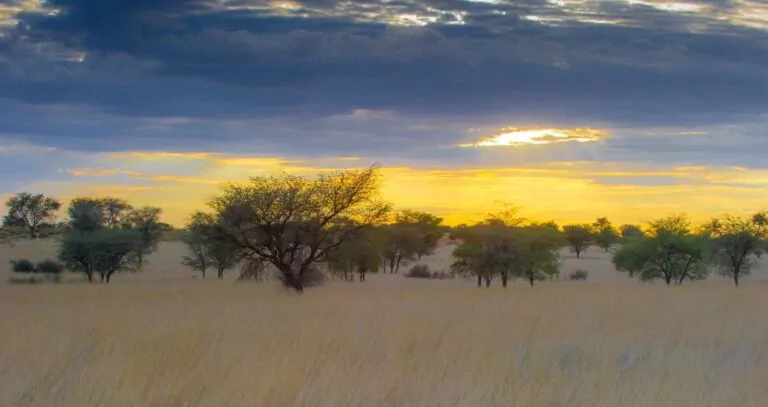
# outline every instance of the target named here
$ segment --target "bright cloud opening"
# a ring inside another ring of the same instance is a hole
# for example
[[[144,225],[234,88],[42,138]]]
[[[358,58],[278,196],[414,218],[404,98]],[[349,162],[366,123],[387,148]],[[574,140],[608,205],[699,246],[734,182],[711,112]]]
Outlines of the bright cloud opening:
[[[597,129],[588,128],[566,129],[556,129],[552,128],[542,129],[533,129],[505,128],[498,134],[485,138],[475,143],[459,145],[462,147],[486,147],[513,146],[551,144],[565,142],[592,142],[599,141],[607,137],[607,132]]]

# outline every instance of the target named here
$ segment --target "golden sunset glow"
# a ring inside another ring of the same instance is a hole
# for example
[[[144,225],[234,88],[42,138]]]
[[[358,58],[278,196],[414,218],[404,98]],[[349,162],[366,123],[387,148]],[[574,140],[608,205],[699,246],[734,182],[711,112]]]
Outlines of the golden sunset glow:
[[[515,146],[549,144],[568,142],[578,142],[582,143],[599,141],[607,137],[607,132],[601,130],[588,128],[566,129],[547,128],[523,129],[510,127],[502,130],[497,134],[482,139],[476,143],[466,144],[461,144],[460,147],[486,147]]]
[[[439,214],[451,225],[480,220],[490,212],[500,209],[501,202],[519,207],[523,216],[533,219],[566,222],[586,222],[600,216],[607,216],[617,223],[641,223],[672,213],[686,212],[694,221],[704,221],[712,215],[723,213],[750,213],[764,208],[768,201],[768,171],[750,171],[737,167],[686,166],[662,168],[623,163],[575,161],[545,163],[528,166],[502,167],[427,168],[382,166],[382,195],[399,208],[412,208]],[[347,157],[316,159],[292,159],[277,157],[252,157],[232,155],[171,154],[160,153],[123,153],[118,161],[112,154],[104,158],[104,163],[121,163],[121,168],[71,168],[64,172],[72,177],[68,181],[46,182],[31,186],[34,190],[44,190],[66,201],[76,196],[118,196],[140,205],[152,205],[164,208],[163,220],[180,227],[192,211],[205,208],[205,202],[219,192],[220,185],[233,181],[247,181],[248,177],[274,174],[282,171],[309,176],[322,172],[352,168],[363,168],[371,163]]]

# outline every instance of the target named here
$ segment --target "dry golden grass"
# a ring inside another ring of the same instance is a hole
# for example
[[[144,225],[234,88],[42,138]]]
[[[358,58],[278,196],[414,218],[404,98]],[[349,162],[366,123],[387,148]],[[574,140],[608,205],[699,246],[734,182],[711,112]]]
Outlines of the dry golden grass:
[[[193,279],[177,265],[181,246],[165,243],[144,274],[116,276],[113,286],[74,284],[0,287],[0,406],[113,406],[518,406],[768,406],[768,319],[762,313],[768,306],[768,293],[764,284],[752,283],[738,289],[717,281],[677,287],[635,284],[551,282],[532,288],[518,282],[509,288],[476,289],[469,281],[416,281],[398,276],[372,276],[367,283],[337,283],[296,297],[272,285]],[[0,251],[0,262],[28,254],[48,258],[53,247],[43,241]]]

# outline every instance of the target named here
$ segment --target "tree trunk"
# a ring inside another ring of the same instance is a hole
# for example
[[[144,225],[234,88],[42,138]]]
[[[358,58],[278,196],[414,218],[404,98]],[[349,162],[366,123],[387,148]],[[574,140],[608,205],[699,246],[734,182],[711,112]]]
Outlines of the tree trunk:
[[[490,288],[489,287],[491,283],[491,278],[487,276],[486,276],[485,280],[486,286],[486,288]]]
[[[671,274],[665,274],[665,281],[667,285],[669,285],[671,284],[672,278]]]
[[[112,273],[107,273],[106,278],[106,282],[107,284],[111,281],[110,280]]]
[[[535,277],[533,272],[529,272],[528,275],[529,282],[532,287],[534,286],[535,278],[533,277]]]
[[[304,288],[300,278],[295,275],[291,269],[287,271],[282,271],[283,278],[287,284],[299,294],[302,294]]]
[[[479,289],[482,285],[482,276],[479,274],[477,274],[477,285]]]
[[[580,257],[581,250],[578,249],[574,252],[576,252],[576,256],[578,260]]]
[[[36,226],[31,226],[29,227],[30,237],[31,239],[35,239],[37,237]]]
[[[365,272],[360,272],[359,275],[359,282],[364,282],[365,280]]]
[[[505,289],[507,287],[508,281],[508,274],[507,272],[503,272],[501,275],[502,279],[502,285]]]
[[[682,273],[681,277],[677,280],[677,285],[681,285],[682,284],[684,280],[687,275],[687,273]]]
[[[734,283],[737,288],[739,285],[740,274],[740,270],[741,269],[738,268],[734,269],[733,278]]]
[[[223,280],[224,270],[225,269],[221,269],[217,270],[217,278],[221,280],[222,278]]]
[[[205,279],[206,277],[206,269],[204,268],[201,269],[202,278]]]

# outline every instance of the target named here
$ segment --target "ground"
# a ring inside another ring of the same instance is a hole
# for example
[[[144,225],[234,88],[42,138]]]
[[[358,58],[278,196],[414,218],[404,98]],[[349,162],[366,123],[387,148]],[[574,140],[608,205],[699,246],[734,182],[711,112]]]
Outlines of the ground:
[[[590,271],[589,282],[550,281],[532,288],[519,281],[508,288],[477,289],[471,281],[417,281],[397,275],[372,275],[365,284],[337,282],[296,297],[274,284],[234,283],[234,273],[225,281],[195,279],[178,264],[184,248],[177,242],[164,242],[143,273],[118,275],[110,286],[77,282],[30,286],[0,285],[0,407],[48,406],[75,407],[106,406],[330,406],[612,406],[768,406],[768,319],[762,313],[768,306],[768,269],[765,264],[738,289],[721,280],[671,287],[638,283],[613,270],[607,254],[595,249],[579,260],[563,252],[564,273],[580,268]],[[0,246],[0,265],[19,257],[38,259],[54,256],[55,246],[51,241],[21,242],[12,247]],[[424,261],[436,270],[448,267],[450,246]]]

